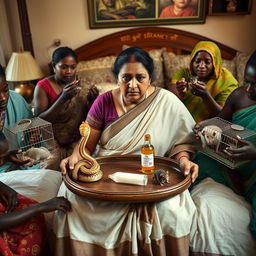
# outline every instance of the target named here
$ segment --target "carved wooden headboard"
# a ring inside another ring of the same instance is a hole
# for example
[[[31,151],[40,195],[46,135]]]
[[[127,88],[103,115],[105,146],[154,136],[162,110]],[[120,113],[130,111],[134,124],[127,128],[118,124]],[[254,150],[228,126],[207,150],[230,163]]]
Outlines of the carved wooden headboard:
[[[236,50],[222,44],[206,37],[189,32],[184,31],[176,29],[161,27],[140,27],[125,30],[107,35],[84,45],[75,50],[77,54],[79,61],[84,60],[90,60],[95,58],[108,56],[113,55],[117,56],[122,50],[123,45],[135,46],[140,47],[146,50],[162,48],[164,47],[169,52],[173,52],[177,54],[189,54],[192,50],[198,41],[202,41],[209,40],[215,42],[219,47],[221,51],[223,58],[228,59],[233,59],[235,56],[237,51]]]

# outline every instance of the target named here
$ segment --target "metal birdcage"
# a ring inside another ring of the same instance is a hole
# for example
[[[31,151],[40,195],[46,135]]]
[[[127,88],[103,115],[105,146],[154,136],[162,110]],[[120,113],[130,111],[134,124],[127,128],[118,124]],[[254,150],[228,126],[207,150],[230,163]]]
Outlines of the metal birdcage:
[[[245,128],[242,126],[231,123],[225,120],[218,117],[215,117],[202,122],[200,130],[198,134],[200,136],[202,144],[202,148],[201,152],[218,161],[219,162],[232,169],[236,169],[237,167],[249,161],[241,161],[235,160],[224,152],[228,147],[234,148],[239,148],[245,145],[236,137],[238,136],[242,139],[250,142],[256,145],[256,132]]]
[[[51,123],[44,120],[38,117],[35,118],[22,120],[15,124],[5,128],[4,132],[8,140],[9,144],[9,150],[16,150],[20,149],[24,152],[31,148],[38,148],[42,147],[46,148],[51,151],[55,148],[55,144],[54,139],[52,127]]]

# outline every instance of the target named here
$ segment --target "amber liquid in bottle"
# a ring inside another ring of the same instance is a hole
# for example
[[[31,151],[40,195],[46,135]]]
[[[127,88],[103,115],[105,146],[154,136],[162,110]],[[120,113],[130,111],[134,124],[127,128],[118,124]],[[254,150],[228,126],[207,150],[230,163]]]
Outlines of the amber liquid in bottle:
[[[145,140],[144,144],[141,149],[141,172],[145,174],[150,174],[154,173],[155,168],[154,163],[154,148],[150,141],[150,135],[148,134],[145,135]]]

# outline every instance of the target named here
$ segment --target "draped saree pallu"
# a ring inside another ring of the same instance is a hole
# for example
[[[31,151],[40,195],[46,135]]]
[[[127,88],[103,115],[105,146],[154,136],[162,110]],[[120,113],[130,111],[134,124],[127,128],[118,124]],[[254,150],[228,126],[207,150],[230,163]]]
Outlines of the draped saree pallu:
[[[8,231],[0,231],[0,255],[7,256],[34,256],[42,254],[42,247],[44,239],[45,233],[45,226],[44,215],[40,214],[23,223],[7,230]],[[18,194],[19,204],[15,211],[23,209],[31,205],[36,203],[36,201],[27,198]],[[5,209],[6,207],[0,203],[0,214],[4,214]]]
[[[136,203],[118,203],[87,199],[70,192],[63,183],[58,194],[67,198],[72,203],[72,211],[65,215],[61,213],[55,213],[53,243],[55,248],[54,255],[102,255],[123,255],[155,255],[188,255],[190,229],[195,212],[195,206],[187,190],[180,194],[160,202],[135,204]],[[185,150],[193,153],[194,149],[191,145],[190,137],[194,121],[184,105],[171,93],[165,90],[158,89],[141,103],[111,124],[103,131],[100,141],[100,148],[99,155],[139,154],[145,133],[150,133],[155,147],[155,154],[159,156],[172,155]]]

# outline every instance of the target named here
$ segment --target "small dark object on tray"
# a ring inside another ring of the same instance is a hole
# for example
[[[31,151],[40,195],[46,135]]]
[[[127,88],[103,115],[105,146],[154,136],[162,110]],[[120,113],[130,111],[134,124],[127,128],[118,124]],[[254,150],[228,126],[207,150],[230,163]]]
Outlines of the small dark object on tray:
[[[155,184],[163,186],[165,184],[169,183],[169,177],[168,172],[162,169],[158,169],[156,170],[155,170],[153,178],[153,181]]]

